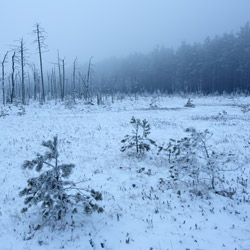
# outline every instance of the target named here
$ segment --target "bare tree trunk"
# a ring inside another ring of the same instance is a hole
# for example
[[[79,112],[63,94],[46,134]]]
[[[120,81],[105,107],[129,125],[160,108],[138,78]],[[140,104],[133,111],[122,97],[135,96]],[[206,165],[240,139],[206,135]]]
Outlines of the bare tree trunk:
[[[7,103],[9,101],[10,103],[11,89],[11,77],[9,74],[8,79],[8,87],[7,96],[8,96]]]
[[[34,101],[36,101],[37,97],[37,76],[35,71],[33,72],[34,82]]]
[[[35,102],[37,99],[37,84],[38,86],[37,78],[37,74],[35,65],[34,63],[32,67],[33,77],[34,84],[33,87],[33,98]]]
[[[62,84],[62,100],[64,100],[65,90],[65,59],[63,59],[62,62],[63,75]]]
[[[84,86],[84,92],[83,96],[84,94],[84,99],[87,100],[89,95],[89,92],[87,83],[86,78],[86,74],[84,78],[82,76],[80,72],[79,73],[79,77],[81,80]]]
[[[47,72],[47,96],[50,97],[50,83],[49,85],[50,81],[50,77],[48,71]]]
[[[41,77],[42,91],[42,95],[41,102],[44,103],[45,101],[45,93],[44,84],[43,71],[42,56],[42,52],[41,48],[43,45],[41,39],[42,38],[43,41],[44,37],[40,37],[42,36],[41,34],[40,27],[40,26],[37,22],[36,27],[36,31],[38,47],[39,52],[40,66]]]
[[[53,68],[52,70],[50,80],[49,84],[50,84],[51,95],[51,99],[55,98],[54,97],[54,93],[53,82]]]
[[[21,81],[22,97],[22,103],[24,106],[25,102],[25,90],[24,75],[24,64],[25,66],[24,57],[24,44],[23,39],[21,39],[20,43],[20,47],[21,63]]]
[[[86,84],[87,90],[87,99],[89,99],[89,90],[91,75],[91,64],[92,56],[89,61],[88,69],[87,78]]]
[[[117,81],[117,77],[116,75],[114,81],[111,85],[111,98],[113,104],[114,102],[114,91]]]
[[[65,100],[64,99],[64,91],[62,82],[61,67],[60,60],[61,60],[59,56],[59,50],[58,52],[58,64],[57,62],[58,66],[59,80],[60,94],[61,101]]]
[[[4,65],[6,62],[7,57],[8,53],[7,51],[3,59],[2,64],[2,91],[3,101],[3,105],[5,105],[5,76]]]
[[[73,102],[75,102],[75,87],[76,73],[76,65],[77,57],[74,61],[73,66],[73,79],[72,94]]]
[[[15,51],[12,56],[12,71],[11,75],[12,85],[11,93],[11,97],[10,100],[12,104],[15,96]]]
[[[79,76],[78,78],[78,91],[79,99],[81,99],[81,80]]]
[[[28,86],[27,90],[28,94],[28,102],[30,100],[31,96],[31,90],[30,92],[31,86],[30,75],[28,72]]]
[[[91,84],[91,80],[93,76],[93,75],[95,72],[93,68],[94,64],[93,66],[92,61],[93,57],[91,57],[89,61],[88,69],[87,78],[86,84],[87,90],[87,97],[89,100],[89,97],[92,102],[92,94],[89,92],[91,92],[90,90]]]
[[[41,99],[41,94],[40,83],[40,79],[38,73],[36,73],[37,81],[37,85],[38,97],[39,103]]]
[[[55,102],[57,102],[57,96],[58,92],[57,91],[57,87],[56,74],[55,69],[52,69],[53,82],[54,90],[54,94]]]
[[[15,97],[19,98],[20,96],[20,85],[19,87],[20,83],[20,75],[21,74],[17,73],[15,75],[15,84],[16,86]]]

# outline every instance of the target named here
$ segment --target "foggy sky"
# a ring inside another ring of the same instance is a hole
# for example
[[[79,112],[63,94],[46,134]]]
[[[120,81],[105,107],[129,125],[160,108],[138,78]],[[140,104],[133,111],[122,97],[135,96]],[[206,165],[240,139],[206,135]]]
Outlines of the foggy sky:
[[[221,35],[225,32],[235,32],[249,20],[250,0],[245,0],[39,0],[1,0],[0,29],[1,33],[0,46],[0,57],[9,49],[11,44],[15,44],[15,41],[23,37],[26,42],[26,46],[31,53],[35,53],[35,47],[32,43],[33,37],[29,34],[37,21],[48,33],[47,43],[49,50],[45,57],[45,64],[56,60],[57,49],[59,49],[62,56],[65,56],[67,61],[73,61],[76,56],[82,61],[86,60],[93,55],[96,61],[113,56],[125,56],[132,52],[149,52],[157,45],[177,48],[184,39],[188,42],[201,42],[208,36],[214,37],[216,34]]]

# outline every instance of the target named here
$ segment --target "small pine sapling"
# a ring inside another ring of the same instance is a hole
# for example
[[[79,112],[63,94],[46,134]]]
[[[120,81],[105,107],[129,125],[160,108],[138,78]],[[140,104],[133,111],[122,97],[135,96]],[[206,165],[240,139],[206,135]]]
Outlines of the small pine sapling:
[[[192,103],[194,102],[189,98],[187,102],[184,106],[185,107],[190,107],[194,108],[195,106],[196,105]]]
[[[25,196],[24,204],[26,205],[21,212],[25,212],[33,206],[39,207],[45,224],[48,222],[53,222],[60,221],[68,215],[72,216],[81,209],[88,213],[95,211],[101,212],[104,210],[96,204],[96,201],[102,200],[102,194],[96,191],[76,187],[75,183],[68,180],[75,166],[74,164],[59,164],[58,140],[57,136],[51,141],[45,141],[41,144],[49,150],[42,155],[38,153],[36,158],[30,161],[25,161],[22,167],[30,170],[35,169],[38,173],[42,172],[39,176],[28,179],[28,185],[18,194],[21,196]],[[40,224],[36,229],[41,228]]]
[[[134,128],[132,131],[132,135],[126,135],[124,139],[120,142],[124,144],[121,148],[122,153],[123,152],[131,148],[135,148],[137,154],[142,154],[146,151],[148,151],[152,148],[149,147],[152,145],[156,145],[154,141],[147,136],[151,133],[150,132],[151,128],[150,125],[146,119],[142,120],[142,121],[139,119],[135,119],[135,117],[132,117],[130,122],[133,126]]]
[[[25,115],[26,111],[24,106],[20,106],[18,110],[17,116],[18,114],[20,116]]]
[[[5,117],[9,115],[7,112],[7,110],[1,109],[0,114],[0,118],[3,117]]]
[[[212,134],[207,130],[200,132],[197,131],[193,128],[189,128],[184,131],[189,133],[189,136],[187,136],[178,140],[171,139],[166,147],[162,146],[158,146],[158,154],[162,151],[166,152],[170,166],[169,168],[170,176],[174,182],[182,180],[190,180],[196,188],[205,186],[214,190],[215,188],[215,181],[218,177],[218,168],[217,159],[219,155],[217,154],[207,146],[207,141],[211,138]],[[209,181],[207,184],[207,179]]]

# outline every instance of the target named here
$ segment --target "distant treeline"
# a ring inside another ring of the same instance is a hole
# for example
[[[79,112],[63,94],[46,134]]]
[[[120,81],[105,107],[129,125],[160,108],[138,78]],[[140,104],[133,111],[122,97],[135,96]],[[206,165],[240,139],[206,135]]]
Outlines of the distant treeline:
[[[125,58],[107,60],[98,65],[96,71],[98,75],[99,83],[102,87],[107,86],[122,91],[126,91],[135,92],[144,90],[151,91],[159,90],[170,93],[181,92],[201,92],[206,94],[218,92],[218,93],[227,92],[229,93],[237,91],[244,92],[249,92],[250,88],[250,27],[248,22],[237,34],[225,34],[222,36],[217,36],[212,39],[208,37],[202,44],[198,43],[191,45],[184,42],[177,50],[158,47],[155,50],[148,54],[135,53]]]
[[[127,93],[153,92],[158,90],[166,93],[202,93],[206,94],[215,93],[249,92],[250,88],[250,26],[248,22],[237,34],[226,34],[212,39],[208,37],[202,44],[198,43],[191,45],[184,42],[177,50],[158,47],[150,53],[146,54],[135,53],[121,59],[113,58],[100,62],[95,65],[91,56],[87,65],[79,67],[77,59],[70,63],[61,58],[58,51],[57,63],[52,65],[52,69],[43,70],[43,53],[47,48],[45,42],[47,35],[43,28],[37,23],[32,33],[35,38],[39,59],[39,66],[28,61],[27,50],[24,39],[20,39],[17,44],[2,56],[0,77],[1,85],[0,102],[4,104],[16,102],[28,103],[32,99],[43,104],[47,100],[61,100],[70,99],[75,102],[76,98],[92,101],[97,98],[97,104],[103,103],[104,96],[111,96],[114,102],[114,94],[118,92]],[[66,67],[67,62],[70,66]]]

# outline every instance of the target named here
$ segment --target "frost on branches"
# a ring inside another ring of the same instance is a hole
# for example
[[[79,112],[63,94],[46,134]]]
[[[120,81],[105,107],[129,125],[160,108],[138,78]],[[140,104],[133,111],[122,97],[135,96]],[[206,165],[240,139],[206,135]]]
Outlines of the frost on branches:
[[[22,167],[30,170],[34,169],[41,174],[37,177],[33,177],[27,180],[28,184],[20,193],[20,196],[25,196],[24,202],[25,206],[22,210],[23,213],[33,206],[39,207],[44,221],[43,223],[61,221],[67,215],[73,216],[72,215],[80,211],[88,213],[95,211],[100,212],[104,210],[96,204],[96,201],[103,199],[101,193],[95,191],[76,187],[75,183],[69,180],[69,178],[75,166],[74,164],[59,164],[58,141],[57,135],[53,140],[45,141],[41,144],[48,149],[47,150],[44,155],[38,154],[34,160],[29,161],[25,161]],[[37,228],[40,228],[40,224]]]
[[[124,139],[121,141],[124,145],[121,147],[121,151],[123,152],[131,148],[135,148],[137,154],[142,154],[146,151],[149,151],[151,145],[156,145],[154,141],[147,137],[150,133],[150,125],[146,119],[145,119],[141,121],[140,119],[136,119],[133,116],[130,122],[133,125],[134,129],[132,132],[132,135],[126,135]]]
[[[207,145],[207,141],[211,138],[212,134],[207,130],[200,132],[197,131],[193,128],[188,128],[185,130],[189,135],[185,137],[178,140],[172,139],[171,138],[167,146],[159,146],[159,153],[163,151],[167,154],[169,165],[170,176],[175,184],[179,183],[185,183],[193,187],[193,192],[199,195],[211,188],[214,192],[218,192],[215,185],[221,183],[220,178],[219,172],[223,171],[218,166],[224,166],[229,158],[223,154],[217,153],[214,149]],[[224,158],[227,161],[223,162]]]

